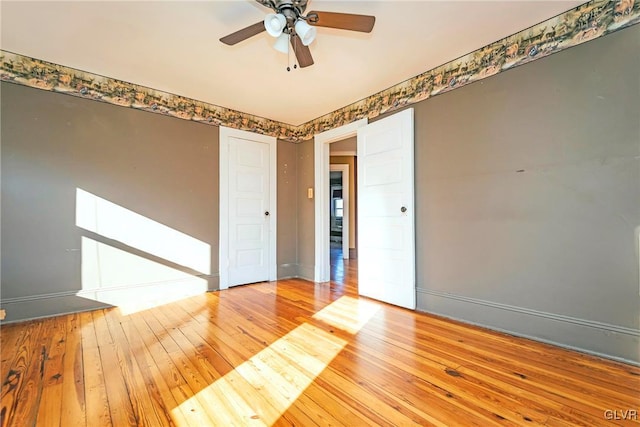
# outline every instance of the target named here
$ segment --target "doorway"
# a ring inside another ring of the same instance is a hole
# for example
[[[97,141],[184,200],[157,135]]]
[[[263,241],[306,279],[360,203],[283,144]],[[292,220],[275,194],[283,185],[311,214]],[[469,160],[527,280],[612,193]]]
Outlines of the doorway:
[[[330,172],[329,209],[330,229],[330,240],[331,254],[337,253],[343,259],[350,259],[350,248],[352,244],[350,237],[352,218],[350,206],[351,204],[351,193],[350,168],[349,164],[334,163],[333,157],[331,155]],[[355,159],[354,155],[351,159]]]
[[[358,223],[360,231],[358,235],[358,294],[415,310],[416,298],[415,265],[414,153],[414,134],[413,109],[409,108],[376,121],[369,126],[367,118],[314,136],[314,169],[316,194],[323,195],[329,193],[329,144],[357,134],[358,174]],[[329,280],[329,197],[315,197],[315,282],[325,282]]]
[[[314,140],[314,177],[316,194],[320,196],[315,198],[315,261],[314,282],[326,282],[330,280],[330,244],[329,197],[323,196],[329,194],[330,188],[330,144],[352,137],[356,136],[359,128],[367,125],[368,120],[364,118],[350,124],[315,135]]]
[[[355,201],[356,197],[355,187],[356,137],[340,141],[330,145],[329,188],[329,250],[330,278],[336,285],[357,284],[357,262],[355,258],[355,234],[356,228]],[[341,151],[339,156],[334,156],[334,149],[344,143],[351,143],[354,149],[347,153]]]

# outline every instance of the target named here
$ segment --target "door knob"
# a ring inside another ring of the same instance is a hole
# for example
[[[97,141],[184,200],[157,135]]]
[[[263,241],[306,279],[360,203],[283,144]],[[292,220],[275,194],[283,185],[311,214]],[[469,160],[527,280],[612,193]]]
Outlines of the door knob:
[[[265,211],[264,215],[265,213],[265,216],[269,216],[270,215],[269,211]]]
[[[402,206],[400,210],[401,210],[402,213],[405,213],[407,210],[407,208],[403,206]]]

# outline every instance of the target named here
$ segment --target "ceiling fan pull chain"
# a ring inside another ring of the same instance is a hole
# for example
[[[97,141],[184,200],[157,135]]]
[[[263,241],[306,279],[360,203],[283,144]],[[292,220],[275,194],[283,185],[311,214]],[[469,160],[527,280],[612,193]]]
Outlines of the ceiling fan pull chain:
[[[287,67],[287,71],[290,72],[291,70],[290,65],[289,67],[290,61],[290,53],[291,49],[288,49],[287,54],[287,62],[288,66]],[[297,38],[295,38],[293,39],[294,47],[294,51],[296,51],[297,47]],[[293,68],[296,69],[298,68],[296,61],[297,61],[297,57],[298,56],[294,57],[294,63]],[[290,42],[291,44],[291,34],[289,34]]]
[[[290,61],[290,50],[292,49],[287,49],[287,71],[290,72],[290,65],[289,67]],[[289,34],[289,42],[288,47],[290,44],[290,38],[291,36]]]
[[[296,45],[294,50],[296,53],[298,48],[297,46],[297,42],[299,39],[297,36],[295,39],[294,37],[294,42]],[[297,55],[295,55],[294,58],[294,69],[298,68],[297,67]],[[290,36],[291,38],[291,35]]]

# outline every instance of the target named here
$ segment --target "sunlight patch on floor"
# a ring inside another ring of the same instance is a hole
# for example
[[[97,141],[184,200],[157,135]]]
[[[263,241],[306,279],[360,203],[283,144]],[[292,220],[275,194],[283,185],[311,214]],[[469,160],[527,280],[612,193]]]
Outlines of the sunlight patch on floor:
[[[346,345],[346,341],[305,322],[252,357],[171,411],[188,412],[180,409],[184,406],[192,406],[191,400],[195,399],[200,402],[216,425],[248,425],[269,426],[279,419],[289,407]]]
[[[176,420],[189,412],[185,407],[193,407],[194,399],[204,407],[215,425],[251,425],[268,426],[276,422],[346,345],[347,341],[309,323],[303,323],[231,371],[172,410]],[[319,312],[313,317],[355,334],[380,309],[380,305],[372,302],[343,296]]]
[[[345,331],[354,334],[358,332],[381,308],[380,304],[367,300],[343,296],[337,300],[312,316],[318,320],[320,320]]]

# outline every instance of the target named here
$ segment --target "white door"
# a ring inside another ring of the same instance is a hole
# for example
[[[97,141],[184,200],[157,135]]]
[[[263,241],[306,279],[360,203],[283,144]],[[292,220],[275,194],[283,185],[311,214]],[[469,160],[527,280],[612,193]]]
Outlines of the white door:
[[[224,135],[221,128],[221,213],[220,236],[221,241],[220,262],[221,289],[231,286],[275,279],[275,185],[274,181],[275,149],[270,140],[262,140],[266,137],[235,130],[225,129]]]
[[[229,286],[268,280],[269,276],[268,262],[269,254],[269,146],[264,143],[235,138],[230,138],[229,147]]]
[[[358,235],[358,286],[360,294],[392,304],[412,309],[416,307],[415,270],[414,199],[414,152],[413,109],[408,109],[358,129]]]

